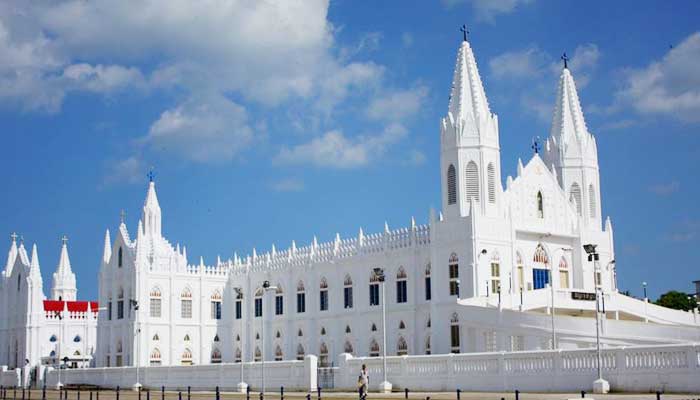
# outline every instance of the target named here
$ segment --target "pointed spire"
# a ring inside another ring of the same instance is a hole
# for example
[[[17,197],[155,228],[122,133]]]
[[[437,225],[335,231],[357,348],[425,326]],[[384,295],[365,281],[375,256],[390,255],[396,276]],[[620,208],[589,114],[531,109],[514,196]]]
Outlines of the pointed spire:
[[[71,273],[71,266],[67,248],[67,243],[68,239],[66,235],[63,235],[62,239],[62,245],[57,272],[60,274],[64,274]]]
[[[144,226],[144,232],[147,234],[160,237],[161,233],[161,211],[155,189],[155,183],[151,179],[148,189],[142,212],[142,218]]]
[[[477,121],[481,118],[489,116],[491,113],[474,55],[471,47],[469,41],[464,40],[461,44],[457,57],[450,96],[449,107],[449,112],[452,116],[453,120]]]
[[[566,67],[562,69],[559,81],[555,103],[555,107],[550,134],[552,138],[556,138],[560,145],[572,139],[584,140],[590,135],[586,125],[575,83],[572,75],[569,69]]]
[[[415,219],[412,215],[411,220],[411,230],[415,230],[416,228],[416,224]]]
[[[38,254],[37,248],[36,244],[33,244],[31,258],[30,265],[30,269],[31,273],[39,273],[39,267],[40,269]]]
[[[104,243],[103,254],[103,262],[104,264],[108,264],[111,257],[111,241],[109,229],[107,229],[105,233]]]
[[[67,246],[68,239],[66,235],[63,234],[61,251],[57,268],[53,275],[52,298],[55,300],[61,299],[65,301],[75,301],[77,293],[76,280],[75,274],[72,271]]]
[[[182,250],[182,256],[185,261],[186,264],[187,261],[187,253],[186,246],[183,245]]]
[[[5,270],[7,276],[11,275],[11,271],[17,256],[18,251],[16,242],[18,235],[14,232],[10,235],[11,239],[11,245],[8,254]]]
[[[362,247],[364,244],[364,233],[362,228],[360,227],[358,235],[358,243],[359,247]]]
[[[390,231],[388,224],[388,223],[386,220],[384,226],[384,231],[385,233],[389,233]]]
[[[200,260],[199,265],[200,267],[204,267],[205,265],[203,260],[203,256],[200,256]]]

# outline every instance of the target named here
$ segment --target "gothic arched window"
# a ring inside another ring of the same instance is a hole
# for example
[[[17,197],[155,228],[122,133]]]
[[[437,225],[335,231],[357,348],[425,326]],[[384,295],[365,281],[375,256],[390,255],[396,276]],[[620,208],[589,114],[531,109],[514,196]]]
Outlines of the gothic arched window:
[[[455,204],[457,200],[456,174],[456,171],[454,165],[450,164],[447,171],[447,191],[448,205]]]
[[[181,356],[181,364],[184,365],[192,365],[192,353],[190,349],[187,348],[186,347]]]
[[[123,251],[121,245],[118,250],[118,266],[120,269],[123,265]]]
[[[541,191],[538,191],[536,198],[537,206],[537,217],[540,218],[544,218],[543,203],[543,196]]]
[[[589,194],[588,192],[589,200],[589,211],[591,219],[596,217],[596,193],[595,188],[592,183],[590,186],[589,184]]]
[[[380,353],[380,348],[378,342],[373,338],[370,343],[369,356],[372,357],[379,357]]]
[[[349,309],[353,308],[353,284],[351,276],[347,273],[344,279],[343,297],[344,295],[344,308]]]
[[[275,361],[282,361],[283,359],[283,353],[281,348],[278,344],[275,349]]]
[[[402,265],[397,272],[396,281],[396,295],[397,303],[407,303],[407,275]]]
[[[158,348],[155,348],[151,351],[150,356],[150,365],[153,366],[157,366],[161,365],[161,353]]]
[[[354,353],[353,352],[353,347],[350,341],[346,341],[344,345],[344,352],[350,354]]]
[[[488,197],[489,203],[495,203],[496,199],[495,178],[495,169],[492,163],[489,163],[487,168],[488,190]]]
[[[403,356],[408,354],[408,345],[405,339],[401,336],[399,336],[399,338],[397,342],[397,356]]]
[[[469,201],[472,197],[478,203],[480,199],[479,182],[479,178],[478,167],[474,161],[471,161],[467,164],[465,172],[466,190],[466,196]]]
[[[222,362],[222,356],[220,350],[216,348],[214,348],[211,353],[211,363],[213,364],[217,364]]]
[[[582,198],[581,189],[578,183],[572,183],[570,190],[570,194],[569,201],[573,204],[576,211],[577,215],[582,216]]]
[[[150,317],[159,318],[161,317],[162,303],[162,297],[160,289],[157,287],[153,287],[150,292],[149,309]]]
[[[298,344],[297,349],[297,354],[296,356],[297,360],[303,361],[305,356],[305,352],[304,348],[302,344]]]

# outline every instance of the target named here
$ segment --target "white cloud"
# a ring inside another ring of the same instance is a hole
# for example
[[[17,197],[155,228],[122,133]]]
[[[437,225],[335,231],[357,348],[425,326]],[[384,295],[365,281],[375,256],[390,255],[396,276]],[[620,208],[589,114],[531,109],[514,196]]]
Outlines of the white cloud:
[[[270,187],[273,191],[280,192],[299,192],[304,190],[304,182],[295,178],[287,178],[277,181],[271,183]]]
[[[426,157],[424,153],[418,150],[413,149],[409,154],[408,160],[408,164],[413,165],[423,165],[426,161]]]
[[[103,185],[109,185],[119,183],[128,183],[133,184],[143,182],[145,171],[145,166],[143,160],[138,156],[132,156],[122,160],[112,161],[108,164],[107,173],[104,179]]]
[[[490,74],[497,79],[523,79],[535,77],[542,75],[551,57],[534,45],[521,50],[512,51],[503,53],[493,58],[489,62]]]
[[[549,54],[533,44],[524,48],[502,53],[489,60],[489,71],[492,78],[503,85],[501,93],[510,97],[517,98],[527,114],[535,116],[542,124],[551,122],[554,100],[553,95],[563,66],[560,57]],[[589,43],[577,46],[569,59],[569,68],[574,76],[578,90],[585,87],[590,80],[598,65],[601,55],[597,45]]]
[[[116,65],[99,65],[93,66],[85,63],[68,65],[63,71],[63,78],[75,84],[75,86],[93,92],[104,93],[130,86],[143,86],[145,82],[141,72],[135,68],[128,68]]]
[[[513,12],[517,8],[532,2],[532,0],[443,0],[444,3],[449,6],[453,6],[462,3],[468,2],[471,6],[477,17],[477,19],[485,21],[492,21],[498,14],[507,14]]]
[[[646,68],[636,69],[628,69],[625,73],[624,87],[617,93],[617,100],[630,106],[641,114],[655,114],[667,116],[681,121],[693,123],[700,122],[700,68],[700,32],[695,32],[686,38],[678,45],[667,52],[661,60],[652,62]]]
[[[230,160],[253,142],[253,130],[248,124],[248,116],[246,110],[241,106],[221,96],[212,95],[204,98],[192,98],[174,108],[164,111],[159,118],[151,126],[147,135],[141,141],[157,151],[175,152],[183,158],[198,162],[217,162]]]
[[[339,131],[331,131],[308,142],[290,148],[283,147],[274,160],[276,164],[295,165],[307,164],[319,167],[327,167],[344,169],[362,167],[377,159],[386,152],[388,145],[398,142],[407,134],[406,130],[402,125],[392,124],[385,128],[383,132],[377,135],[367,135],[354,138],[349,138]]]
[[[410,89],[383,92],[380,96],[373,99],[367,107],[366,114],[370,119],[379,120],[398,121],[414,115],[419,111],[425,100],[428,94],[428,88],[421,85]]]
[[[671,182],[655,184],[650,186],[649,189],[652,192],[660,196],[667,196],[672,194],[676,192],[680,189],[680,183],[677,181],[671,181]]]

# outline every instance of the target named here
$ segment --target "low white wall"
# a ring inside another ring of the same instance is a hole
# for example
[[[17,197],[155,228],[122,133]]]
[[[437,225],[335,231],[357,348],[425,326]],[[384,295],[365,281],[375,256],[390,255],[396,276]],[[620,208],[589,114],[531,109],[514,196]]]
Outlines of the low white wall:
[[[413,391],[489,391],[566,392],[591,391],[593,382],[597,377],[597,358],[595,349],[562,350],[409,356],[387,356],[387,376],[395,389],[408,388]],[[628,392],[651,392],[655,391],[700,393],[700,344],[683,345],[641,346],[622,348],[610,348],[602,350],[603,378],[608,380],[613,391]],[[213,390],[217,385],[223,390],[235,390],[240,380],[240,364],[218,364],[214,365],[140,368],[140,383],[146,387],[157,389],[163,386],[170,390],[191,387],[195,390]],[[281,385],[290,390],[315,390],[317,386],[317,358],[309,354],[304,361],[265,362],[266,389],[275,392]],[[61,381],[65,384],[85,384],[129,389],[136,381],[136,369],[131,367],[62,370]],[[362,364],[367,364],[370,376],[370,389],[377,389],[382,377],[382,358],[354,358],[348,354],[341,354],[334,375],[334,388],[354,391]],[[261,363],[244,363],[244,380],[251,386],[251,390],[259,389],[261,382]],[[47,373],[47,385],[54,386],[57,381],[57,371],[52,370]]]
[[[17,369],[9,370],[8,371],[7,366],[0,366],[0,385],[4,387],[19,387],[21,380],[21,370]]]
[[[189,386],[194,390],[213,390],[217,385],[222,390],[235,390],[240,381],[241,363],[223,363],[197,366],[159,366],[139,368],[139,381],[145,388],[158,389],[164,386],[169,390],[185,389]],[[282,386],[290,390],[316,390],[317,356],[307,355],[303,361],[265,362],[265,382],[266,390],[276,391]],[[61,382],[65,385],[75,385],[80,384],[114,388],[118,386],[125,389],[131,388],[136,381],[136,367],[116,367],[110,368],[70,369],[61,371]],[[262,382],[262,363],[243,363],[244,380],[252,389],[260,389]],[[58,383],[58,371],[51,370],[47,372],[46,382],[50,388]]]
[[[591,391],[593,382],[597,377],[596,350],[565,350],[498,353],[456,354],[446,355],[387,357],[387,369],[388,379],[396,389],[408,388],[417,391],[452,391],[458,389],[469,391],[500,391],[577,392],[581,390]],[[613,391],[649,392],[658,390],[670,392],[700,392],[700,346],[695,344],[607,349],[602,350],[603,378],[608,380]],[[353,358],[347,354],[341,356],[339,370],[346,371],[334,380],[336,388],[354,389],[362,363],[367,365],[370,376],[370,388],[377,389],[382,377],[382,358]]]

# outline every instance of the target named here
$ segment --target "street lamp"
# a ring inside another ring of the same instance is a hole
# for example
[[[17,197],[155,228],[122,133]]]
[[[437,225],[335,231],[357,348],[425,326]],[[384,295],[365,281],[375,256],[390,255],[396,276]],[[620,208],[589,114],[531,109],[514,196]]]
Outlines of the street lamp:
[[[593,382],[593,387],[594,393],[603,394],[609,392],[609,383],[602,378],[601,354],[600,339],[600,331],[599,314],[600,310],[599,301],[597,280],[597,275],[599,268],[598,263],[599,259],[599,255],[596,250],[597,245],[591,244],[587,244],[583,246],[588,256],[588,261],[594,263],[594,284],[596,307],[595,321],[596,323],[596,337],[597,359],[597,365],[598,379]]]
[[[647,282],[645,281],[643,282],[642,282],[644,297],[645,301],[647,298]]]
[[[261,360],[261,395],[264,396],[265,388],[265,373],[264,369],[265,361],[265,345],[264,322],[265,317],[264,306],[264,296],[267,291],[277,291],[278,287],[270,285],[269,281],[265,280],[262,286],[261,306],[263,311],[261,317],[261,345],[262,349]]]
[[[61,379],[61,362],[62,340],[62,334],[63,322],[62,324],[63,318],[62,311],[55,311],[55,315],[59,320],[59,327],[58,344],[57,349],[58,347],[58,353],[56,358],[58,359],[58,381],[56,385],[56,390],[61,390],[63,386]]]
[[[240,346],[241,350],[240,371],[240,381],[237,386],[240,393],[245,393],[248,387],[247,383],[244,382],[244,341],[243,343],[244,338],[243,325],[245,320],[242,314],[241,316],[240,339],[241,343]],[[243,289],[240,287],[234,287],[237,297],[236,302],[241,301],[241,314],[243,313]]]
[[[140,326],[140,322],[138,317],[139,303],[136,299],[129,299],[129,305],[134,312],[134,318],[136,325],[136,330],[134,335],[136,339],[136,381],[132,387],[133,391],[139,391],[142,386],[139,381],[140,347],[140,333],[141,331]]]
[[[558,349],[556,337],[555,322],[555,310],[554,297],[555,295],[553,282],[554,276],[553,264],[548,261],[549,267],[549,280],[551,303],[551,313],[552,341],[552,349]],[[557,249],[553,252],[553,256],[557,255],[556,254],[556,250],[560,250],[563,252],[570,252],[573,250],[569,248],[562,247]],[[556,260],[555,256],[552,258]],[[561,281],[560,284],[561,287]]]
[[[383,380],[380,384],[380,391],[384,393],[390,393],[392,389],[392,385],[387,378],[386,353],[386,309],[385,286],[385,276],[383,268],[374,268],[374,273],[381,285],[381,295],[382,317],[382,328],[383,342],[382,346],[383,354],[382,358]]]

